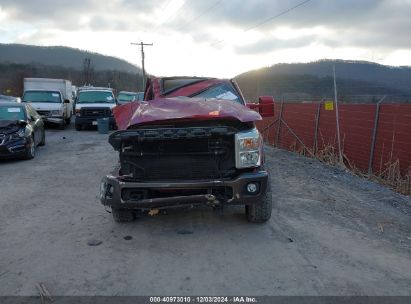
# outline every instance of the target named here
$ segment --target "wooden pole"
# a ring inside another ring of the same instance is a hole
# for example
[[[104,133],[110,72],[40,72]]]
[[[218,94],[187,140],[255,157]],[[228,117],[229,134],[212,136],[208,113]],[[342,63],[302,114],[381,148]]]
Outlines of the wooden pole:
[[[320,113],[322,102],[322,100],[318,105],[317,110],[315,124],[314,140],[313,147],[313,153],[315,154],[317,152],[318,142],[318,129],[319,125]]]
[[[336,76],[335,69],[335,65],[333,66],[334,82],[334,96],[336,111],[336,121],[337,135],[338,145],[339,157],[339,161],[340,165],[344,165],[343,160],[342,150],[341,143],[340,132],[339,115],[338,102],[337,91]]]
[[[283,110],[284,101],[284,97],[283,96],[280,110],[280,114],[278,120],[278,125],[276,135],[275,146],[278,147],[280,136],[280,132],[282,120]]]
[[[373,164],[374,154],[375,150],[376,138],[379,120],[380,106],[380,105],[386,97],[385,95],[382,99],[380,99],[376,105],[376,109],[374,123],[373,133],[372,137],[372,141],[370,150],[370,154],[368,168],[368,174],[373,174],[372,166]]]

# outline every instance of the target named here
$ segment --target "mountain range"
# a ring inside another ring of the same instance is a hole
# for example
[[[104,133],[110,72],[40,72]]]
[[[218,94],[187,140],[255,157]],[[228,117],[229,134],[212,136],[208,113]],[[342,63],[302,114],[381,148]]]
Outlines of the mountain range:
[[[0,44],[0,63],[29,64],[36,64],[54,66],[60,66],[66,68],[79,69],[83,69],[83,62],[85,58],[89,58],[91,61],[93,66],[96,71],[109,70],[115,70],[130,73],[141,73],[141,69],[138,67],[122,59],[68,47],[58,46],[49,46],[45,47],[41,46],[26,45],[20,44]]]
[[[245,96],[249,99],[254,99],[261,95],[273,95],[279,98],[284,95],[293,96],[299,95],[303,98],[307,98],[329,97],[334,95],[334,68],[336,74],[338,95],[343,96],[377,96],[388,95],[400,97],[405,95],[408,100],[411,95],[411,67],[404,66],[400,67],[387,66],[375,63],[362,61],[328,60],[321,60],[314,62],[306,63],[278,64],[268,67],[246,72],[235,77],[241,88]]]
[[[404,66],[400,67],[387,66],[375,63],[362,61],[328,60],[322,60],[314,62],[306,63],[277,64],[243,73],[235,77],[247,100],[254,101],[261,95],[273,95],[276,99],[303,100],[315,100],[329,98],[334,95],[334,84],[333,71],[335,67],[338,93],[339,97],[350,102],[356,99],[360,102],[376,102],[382,96],[388,95],[397,101],[411,102],[411,67]],[[141,90],[141,69],[134,65],[122,59],[67,47],[57,46],[43,47],[39,46],[16,44],[0,44],[0,93],[9,93],[19,96],[22,92],[22,78],[27,77],[69,78],[78,86],[90,81],[95,85],[110,85],[119,90],[126,90],[137,91]],[[90,73],[85,72],[85,58],[90,59]],[[86,73],[93,76],[91,80],[86,78]]]

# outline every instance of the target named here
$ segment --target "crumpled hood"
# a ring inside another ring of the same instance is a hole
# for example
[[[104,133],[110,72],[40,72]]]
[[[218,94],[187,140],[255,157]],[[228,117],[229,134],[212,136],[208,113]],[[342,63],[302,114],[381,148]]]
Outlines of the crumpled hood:
[[[210,99],[181,97],[183,98],[161,98],[148,101],[138,102],[133,102],[123,105],[115,107],[113,111],[119,130],[124,130],[134,125],[139,125],[163,121],[178,120],[197,120],[222,119],[235,119],[244,122],[253,122],[262,119],[259,113],[250,109],[243,105],[233,101]]]
[[[10,134],[18,131],[22,126],[21,126],[19,121],[15,120],[0,120],[0,133],[5,134]]]

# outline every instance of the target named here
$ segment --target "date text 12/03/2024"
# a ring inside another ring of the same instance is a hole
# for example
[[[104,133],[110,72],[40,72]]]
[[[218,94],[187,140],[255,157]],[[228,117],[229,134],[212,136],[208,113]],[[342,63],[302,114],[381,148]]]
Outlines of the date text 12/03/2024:
[[[150,297],[150,303],[258,303],[257,299],[254,297],[235,296],[231,297],[214,297],[200,296],[196,297],[184,296],[179,297]]]

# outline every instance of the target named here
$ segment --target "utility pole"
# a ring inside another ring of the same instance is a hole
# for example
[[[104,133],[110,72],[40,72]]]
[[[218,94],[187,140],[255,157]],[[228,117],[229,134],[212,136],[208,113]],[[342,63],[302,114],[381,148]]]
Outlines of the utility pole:
[[[145,59],[144,50],[144,46],[153,46],[153,43],[145,43],[141,42],[139,43],[130,43],[133,45],[139,45],[141,46],[141,50],[142,66],[142,90],[145,91],[145,65],[144,63]]]

